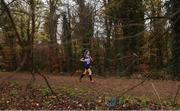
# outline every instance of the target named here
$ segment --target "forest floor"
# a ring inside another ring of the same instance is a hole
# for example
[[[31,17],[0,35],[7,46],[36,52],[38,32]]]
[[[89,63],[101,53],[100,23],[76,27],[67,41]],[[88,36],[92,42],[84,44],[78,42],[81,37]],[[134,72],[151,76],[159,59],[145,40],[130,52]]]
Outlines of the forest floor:
[[[88,77],[83,78],[82,82],[79,82],[79,76],[64,76],[49,74],[45,74],[49,82],[53,89],[59,98],[59,101],[56,96],[56,95],[52,94],[50,89],[47,86],[44,80],[40,75],[36,75],[36,79],[31,87],[26,87],[31,79],[31,73],[18,73],[4,72],[0,72],[0,109],[180,109],[180,92],[176,95],[178,89],[179,81],[164,80],[147,80],[142,84],[135,88],[127,92],[125,95],[121,96],[123,92],[137,84],[138,84],[143,80],[139,79],[116,78],[114,77],[107,78],[99,77],[94,77],[95,83],[90,83]],[[174,101],[175,95],[176,96],[175,103]]]

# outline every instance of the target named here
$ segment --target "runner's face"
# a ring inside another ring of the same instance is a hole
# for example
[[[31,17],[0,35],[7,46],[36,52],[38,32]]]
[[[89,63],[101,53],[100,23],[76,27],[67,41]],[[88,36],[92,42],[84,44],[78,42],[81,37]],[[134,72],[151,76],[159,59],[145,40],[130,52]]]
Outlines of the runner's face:
[[[88,57],[90,54],[89,50],[87,53]]]

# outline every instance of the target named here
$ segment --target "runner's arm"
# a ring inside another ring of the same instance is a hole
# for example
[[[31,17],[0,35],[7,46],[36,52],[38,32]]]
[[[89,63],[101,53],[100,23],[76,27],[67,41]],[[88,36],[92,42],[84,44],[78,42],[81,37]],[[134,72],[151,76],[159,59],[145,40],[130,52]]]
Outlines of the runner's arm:
[[[93,60],[90,55],[90,59],[93,63]]]
[[[81,58],[80,61],[83,62],[85,61],[84,58]]]

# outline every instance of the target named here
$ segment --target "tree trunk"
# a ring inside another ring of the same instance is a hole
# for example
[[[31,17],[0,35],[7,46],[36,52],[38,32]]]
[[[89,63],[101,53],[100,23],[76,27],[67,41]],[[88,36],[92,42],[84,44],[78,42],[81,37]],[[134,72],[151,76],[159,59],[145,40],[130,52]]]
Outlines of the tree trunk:
[[[180,77],[180,46],[179,48],[180,44],[180,12],[178,12],[180,9],[180,1],[178,0],[171,0],[172,6],[172,11],[174,16],[173,17],[173,22],[172,27],[173,25],[173,30],[175,34],[173,41],[173,47],[172,51],[173,59],[173,68],[175,75],[178,75],[176,76]]]
[[[32,20],[31,28],[31,32],[30,45],[30,60],[31,62],[30,61],[31,65],[31,72],[34,72],[34,62],[33,58],[34,60],[33,49],[34,38],[35,30],[35,5],[34,0],[31,0],[30,4],[31,6],[30,5],[31,11],[31,22]]]
[[[93,36],[94,26],[93,20],[94,16],[93,14],[93,10],[90,4],[86,4],[85,6],[85,0],[77,0],[77,2],[79,6],[79,30],[78,34],[82,40],[82,48],[85,49],[90,49],[91,43],[91,37]]]
[[[123,43],[124,47],[124,54],[131,52],[138,54],[140,54],[140,41],[142,40],[143,36],[143,34],[136,36],[135,35],[143,31],[144,31],[144,23],[143,18],[144,20],[144,14],[142,2],[144,1],[140,0],[135,0],[137,1],[131,0],[125,0],[123,3],[123,12],[121,16],[124,18],[123,21],[123,29],[124,39]],[[136,71],[137,64],[135,61],[132,66],[127,72],[131,72],[132,73]],[[139,24],[138,26],[133,26],[132,23]],[[125,67],[127,67],[132,64],[129,64],[129,65]],[[127,54],[126,56],[128,56]]]
[[[52,73],[54,69],[55,71],[59,70],[58,71],[60,70],[59,62],[60,62],[59,57],[59,50],[57,40],[57,35],[56,37],[57,31],[57,26],[59,17],[60,16],[56,14],[57,6],[56,7],[57,3],[58,0],[57,1],[53,0],[49,0],[49,10],[50,10],[48,18],[49,18],[48,25],[48,31],[50,39],[49,49],[51,50],[51,54],[49,54],[50,61],[49,61],[51,69],[50,70]],[[53,67],[56,66],[56,68],[55,69],[51,67]],[[58,65],[59,67],[57,67]]]
[[[112,54],[111,56],[112,52],[111,47],[112,49],[111,42],[111,38],[110,40],[111,35],[112,25],[112,21],[109,19],[108,18],[106,15],[104,19],[105,19],[105,30],[106,34],[105,49],[105,62],[104,63],[105,71],[111,71],[112,67],[111,69],[112,64],[111,59],[112,61]],[[104,2],[104,7],[106,8],[109,2],[109,0],[108,1],[107,3],[106,0],[102,1]]]
[[[72,49],[71,36],[70,27],[70,23],[68,22],[70,22],[67,18],[65,13],[63,16],[63,27],[62,31],[63,29],[62,41],[63,47],[64,45],[65,58],[67,62],[67,66],[65,66],[69,69],[68,72],[71,72],[72,70]]]

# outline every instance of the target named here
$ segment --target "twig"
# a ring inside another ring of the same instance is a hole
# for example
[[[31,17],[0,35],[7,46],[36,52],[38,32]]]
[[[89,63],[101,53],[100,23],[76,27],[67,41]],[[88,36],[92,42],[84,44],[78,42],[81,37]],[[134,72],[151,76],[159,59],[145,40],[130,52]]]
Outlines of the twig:
[[[10,75],[8,77],[4,78],[0,84],[0,87],[1,89],[6,81],[7,80],[13,77],[14,76],[16,75],[14,74]]]
[[[162,108],[161,100],[159,94],[156,89],[154,84],[152,82],[151,84],[152,86],[156,96],[157,96],[158,99],[160,103],[160,104]]]
[[[58,96],[56,92],[55,94],[55,92],[51,86],[48,80],[44,74],[40,73],[36,67],[35,68],[35,72],[41,76],[45,81],[52,94],[54,94],[55,95],[57,100],[59,101],[57,102],[61,102],[61,101]]]
[[[132,90],[141,85],[147,80],[148,80],[148,79],[150,75],[149,75],[145,77],[142,81],[128,89],[119,96],[120,97],[121,97],[127,93],[131,90]]]
[[[139,83],[135,85],[128,89],[119,96],[121,97],[131,90],[132,90],[141,85],[147,80],[145,79],[143,80]]]
[[[174,98],[174,99],[173,103],[176,104],[176,99],[179,93],[180,89],[180,85],[179,83],[178,88],[176,94]]]

